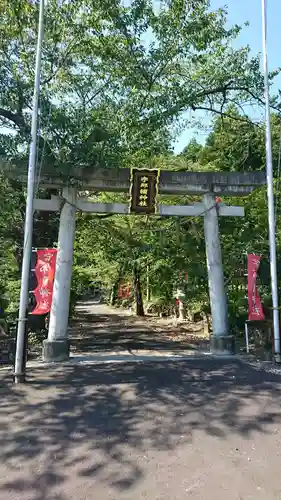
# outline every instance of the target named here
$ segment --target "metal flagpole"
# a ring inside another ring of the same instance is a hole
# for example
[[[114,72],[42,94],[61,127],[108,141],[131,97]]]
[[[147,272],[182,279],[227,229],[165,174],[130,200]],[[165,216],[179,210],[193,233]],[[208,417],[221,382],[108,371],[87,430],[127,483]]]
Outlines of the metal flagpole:
[[[25,382],[25,335],[26,329],[28,300],[30,264],[32,247],[33,215],[33,205],[35,181],[37,138],[38,107],[40,87],[41,58],[44,27],[44,0],[40,0],[37,47],[35,71],[35,76],[33,100],[32,122],[31,129],[31,137],[28,170],[27,193],[25,222],[23,255],[20,299],[18,325],[17,333],[14,380],[15,384]]]
[[[267,50],[267,5],[266,0],[262,0],[262,28],[263,50],[264,85],[266,138],[266,161],[267,183],[268,211],[269,236],[270,254],[271,285],[272,293],[273,315],[274,343],[275,360],[280,363],[280,338],[279,321],[278,298],[277,268],[276,255],[275,228],[274,198],[273,177],[272,152],[271,135],[270,112],[269,87]]]

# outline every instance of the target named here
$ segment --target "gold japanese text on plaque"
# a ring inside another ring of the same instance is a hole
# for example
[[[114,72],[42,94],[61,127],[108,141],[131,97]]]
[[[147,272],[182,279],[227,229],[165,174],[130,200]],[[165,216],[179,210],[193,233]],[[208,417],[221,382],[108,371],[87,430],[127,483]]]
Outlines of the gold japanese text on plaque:
[[[130,201],[130,213],[145,214],[152,214],[156,212],[157,207],[157,203],[156,199],[158,192],[159,174],[160,174],[159,170],[137,169],[131,169],[131,183],[130,192],[131,196]]]

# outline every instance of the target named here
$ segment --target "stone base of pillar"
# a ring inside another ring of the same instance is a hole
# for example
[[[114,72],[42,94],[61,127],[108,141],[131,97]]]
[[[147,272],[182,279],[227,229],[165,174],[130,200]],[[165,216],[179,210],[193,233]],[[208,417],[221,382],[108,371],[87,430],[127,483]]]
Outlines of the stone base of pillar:
[[[274,360],[276,364],[281,364],[281,355],[279,354],[274,354]]]
[[[210,350],[212,354],[220,355],[224,356],[225,355],[234,355],[235,353],[235,337],[232,335],[219,336],[212,334],[210,336]]]
[[[46,340],[43,343],[43,348],[42,353],[43,361],[52,362],[60,362],[69,360],[70,350],[70,342],[68,338],[63,340],[58,340],[54,341]]]

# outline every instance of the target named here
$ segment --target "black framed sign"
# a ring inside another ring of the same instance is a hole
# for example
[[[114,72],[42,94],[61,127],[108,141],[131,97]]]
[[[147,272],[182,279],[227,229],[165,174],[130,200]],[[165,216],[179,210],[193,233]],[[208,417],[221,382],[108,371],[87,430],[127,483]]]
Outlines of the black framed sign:
[[[130,213],[143,214],[154,214],[157,209],[157,200],[158,188],[160,172],[159,170],[137,169],[135,168],[131,170],[130,202]]]

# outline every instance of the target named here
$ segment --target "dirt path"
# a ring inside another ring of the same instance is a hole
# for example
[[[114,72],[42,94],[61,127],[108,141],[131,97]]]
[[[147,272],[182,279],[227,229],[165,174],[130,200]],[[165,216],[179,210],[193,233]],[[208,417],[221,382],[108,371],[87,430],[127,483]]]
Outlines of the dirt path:
[[[0,435],[1,449],[0,472],[0,500],[199,500],[281,500],[280,462],[281,446],[280,432],[281,414],[281,376],[269,374],[234,360],[214,360],[209,358],[180,362],[119,364],[88,366],[68,366],[34,369],[26,386],[13,386],[7,373],[0,373]]]
[[[92,302],[85,302],[77,305],[75,317],[72,319],[70,336],[72,349],[73,352],[84,352],[119,351],[160,350],[168,350],[170,351],[198,349],[206,350],[208,347],[208,340],[202,331],[203,323],[193,324],[185,323],[181,325],[176,325],[174,320],[160,319],[149,317],[141,318],[137,318],[131,314],[128,310],[112,308],[104,304],[95,304]]]

